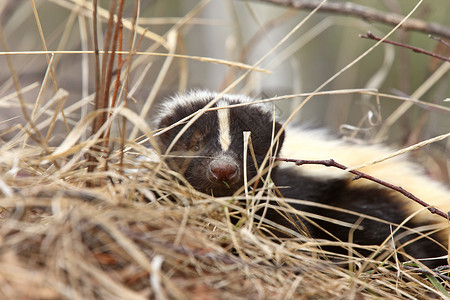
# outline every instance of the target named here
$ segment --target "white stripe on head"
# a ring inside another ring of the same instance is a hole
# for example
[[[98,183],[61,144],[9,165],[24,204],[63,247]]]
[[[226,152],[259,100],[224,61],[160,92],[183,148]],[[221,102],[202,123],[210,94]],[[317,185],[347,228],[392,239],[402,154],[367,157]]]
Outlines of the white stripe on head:
[[[228,150],[231,144],[230,127],[230,123],[229,110],[230,109],[226,108],[225,109],[221,109],[217,110],[219,127],[219,140],[221,147],[224,152]],[[225,101],[222,100],[217,102],[217,106],[220,107],[224,107],[228,105],[229,104]]]

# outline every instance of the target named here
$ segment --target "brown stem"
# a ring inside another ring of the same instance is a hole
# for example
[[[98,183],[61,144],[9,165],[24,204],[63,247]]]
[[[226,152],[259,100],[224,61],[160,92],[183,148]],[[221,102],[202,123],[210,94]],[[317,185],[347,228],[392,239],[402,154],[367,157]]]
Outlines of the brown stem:
[[[428,275],[437,276],[445,280],[450,281],[450,277],[445,275],[441,274],[438,269],[442,268],[441,267],[435,268],[437,269],[431,269],[431,270],[420,268],[415,267],[406,265],[402,265],[405,269],[412,270],[419,273]]]
[[[430,205],[418,198],[411,193],[403,189],[402,187],[393,185],[387,182],[362,172],[354,170],[350,170],[349,172],[356,175],[355,179],[364,178],[377,183],[391,189],[399,192],[405,196],[413,200],[419,204],[427,208],[431,213],[436,214],[448,220],[450,219],[449,215]],[[276,161],[291,162],[295,163],[298,166],[306,164],[310,164],[323,165],[329,167],[335,167],[344,170],[348,170],[348,167],[345,166],[336,162],[332,159],[324,160],[302,160],[283,158],[274,158]]]
[[[384,43],[386,43],[405,48],[409,49],[415,52],[425,54],[444,61],[450,62],[450,58],[445,57],[429,51],[416,47],[398,42],[387,40],[383,40]],[[382,40],[382,38],[376,36],[370,32],[369,32],[365,35],[360,35],[361,38],[370,39],[378,41]]]
[[[327,12],[352,16],[359,17],[370,22],[376,22],[385,24],[396,25],[400,23],[404,16],[397,14],[381,11],[365,6],[349,2],[332,2],[328,1],[322,5],[319,12]],[[422,20],[413,18],[410,18],[404,22],[401,27],[403,30],[423,32],[440,36],[450,38],[450,28],[433,22],[426,22]],[[323,1],[317,0],[254,0],[252,1],[265,2],[299,9],[310,10],[314,9]]]
[[[450,48],[450,43],[449,43],[441,38],[440,37],[436,37],[430,34],[429,37],[432,39],[437,41],[442,44],[448,48]]]
[[[121,50],[122,52],[122,33],[123,27],[121,15],[122,15],[124,1],[120,0],[118,18],[114,34],[113,48],[112,51],[110,63],[108,77],[110,81],[112,80],[114,59],[116,48],[117,46],[119,51],[118,55],[117,64],[117,71],[115,75],[116,76],[115,85],[111,101],[110,107],[112,108],[116,106],[116,102],[120,83],[121,69],[123,64]],[[107,147],[109,143],[110,132],[110,128],[108,128],[105,135],[105,141],[104,145]],[[109,94],[109,87],[106,94],[105,92],[106,98]],[[109,119],[113,113],[109,112],[108,117]]]

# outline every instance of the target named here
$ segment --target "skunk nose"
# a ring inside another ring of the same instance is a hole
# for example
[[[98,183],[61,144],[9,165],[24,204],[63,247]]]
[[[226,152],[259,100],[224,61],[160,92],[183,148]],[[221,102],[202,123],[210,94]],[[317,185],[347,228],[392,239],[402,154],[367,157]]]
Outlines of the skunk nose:
[[[211,179],[217,182],[224,182],[231,183],[235,182],[238,178],[238,165],[230,159],[215,159],[210,163],[209,167],[209,171]]]

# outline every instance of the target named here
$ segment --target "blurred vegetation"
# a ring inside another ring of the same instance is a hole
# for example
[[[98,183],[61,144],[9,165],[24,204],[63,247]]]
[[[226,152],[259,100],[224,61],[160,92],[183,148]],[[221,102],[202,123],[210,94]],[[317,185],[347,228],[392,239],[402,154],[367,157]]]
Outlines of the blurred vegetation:
[[[397,149],[450,132],[449,106],[450,88],[449,64],[412,51],[382,43],[347,70],[343,70],[374,45],[375,41],[359,38],[369,31],[383,38],[393,26],[331,13],[301,11],[258,1],[234,0],[186,0],[126,1],[123,11],[123,65],[105,73],[112,76],[111,85],[104,84],[106,99],[111,101],[96,111],[95,60],[91,0],[1,0],[0,5],[0,141],[0,220],[0,299],[183,299],[187,298],[210,299],[312,299],[325,298],[346,299],[413,298],[448,297],[448,270],[442,268],[433,272],[384,260],[398,254],[389,243],[362,247],[375,253],[371,258],[353,254],[362,246],[348,243],[348,269],[331,262],[321,249],[328,242],[301,236],[280,240],[262,233],[267,226],[250,213],[265,196],[259,193],[250,201],[213,197],[196,192],[185,185],[182,176],[164,167],[158,155],[144,144],[153,137],[151,121],[158,104],[173,93],[197,88],[246,94],[258,98],[285,97],[274,103],[279,119],[286,119],[301,103],[306,103],[292,121],[313,127],[322,126],[355,142],[373,143],[387,142]],[[412,153],[413,157],[437,180],[450,182],[450,142],[447,138]],[[421,2],[413,18],[449,27],[450,4],[448,0]],[[422,32],[407,32],[399,29],[389,39],[449,56],[450,49]],[[371,1],[352,1],[384,13],[408,14],[419,1],[395,0]],[[97,23],[99,50],[105,49],[109,5],[115,1],[101,0]],[[331,93],[311,97],[294,95],[314,91],[338,72],[343,72],[320,90]],[[91,129],[91,122],[100,115],[108,117],[97,131]],[[139,3],[137,27],[131,25],[135,3]],[[238,225],[231,223],[231,214],[245,215]],[[258,70],[247,71],[263,57]],[[132,45],[128,42],[133,36],[134,28],[137,32]],[[291,30],[304,21],[303,25],[289,35]],[[400,107],[405,110],[393,118]],[[410,98],[424,102],[411,103]]]
[[[176,22],[184,22],[177,30],[178,37],[175,53],[214,58],[253,64],[272,49],[292,28],[306,17],[309,12],[255,1],[218,1],[166,0],[162,1],[144,1],[140,3],[139,24],[148,30],[164,37]],[[269,70],[272,74],[251,73],[230,92],[245,93],[255,97],[265,97],[311,92],[373,45],[374,41],[362,39],[357,36],[370,31],[381,37],[393,28],[389,25],[368,22],[357,17],[318,12],[259,65]],[[382,44],[324,88],[330,90],[363,88],[376,89],[383,93],[408,97],[413,95],[427,81],[443,62],[409,50]],[[383,122],[403,103],[396,100],[381,98],[381,116],[377,114],[375,97],[354,93],[340,95],[316,96],[303,108],[296,119],[310,126],[325,126],[337,133],[342,133],[341,126],[347,124],[357,127],[370,112],[381,118],[373,124],[365,123],[356,135],[366,140],[374,140]],[[91,6],[91,1],[52,0],[35,2],[48,50],[93,50],[91,12],[81,6]],[[174,59],[157,92],[156,101],[176,91],[197,88],[221,90],[246,71],[220,64],[206,63],[191,59]],[[447,113],[429,110],[413,105],[390,127],[389,131],[376,139],[401,147],[448,132],[450,121]],[[34,51],[44,49],[31,4],[27,1],[7,0],[0,5],[1,20],[10,51]],[[56,54],[53,66],[58,87],[69,90],[69,104],[93,92],[93,54]],[[136,102],[129,104],[136,110],[140,109],[151,91],[165,61],[164,57],[142,56],[131,73],[130,82],[135,83],[150,63],[151,66],[134,96]],[[11,56],[22,86],[42,81],[47,67],[47,60],[43,54]],[[450,50],[429,37],[426,33],[397,30],[389,39],[449,56]],[[450,4],[447,0],[436,0],[422,3],[414,14],[414,18],[449,26]],[[420,93],[419,100],[449,106],[442,101],[450,96],[450,78],[447,72]],[[406,15],[418,2],[401,0],[367,1],[352,1],[383,12]],[[442,153],[435,163],[439,166],[436,177],[446,181],[450,177],[445,167],[448,163],[448,139],[424,149],[426,156]],[[0,57],[0,96],[13,92],[11,76],[4,57]],[[152,40],[144,37],[138,51],[168,52]],[[300,100],[277,103],[280,119],[286,118]],[[4,120],[21,114],[17,108],[3,109],[0,116]],[[134,2],[126,1],[124,17],[131,20]],[[35,88],[25,95],[30,104],[34,102],[39,90]],[[101,50],[106,19],[101,19],[99,43]],[[107,11],[110,1],[100,1],[100,5]],[[43,92],[49,97],[55,92],[46,87]],[[130,31],[124,30],[124,39]],[[84,67],[83,60],[88,62]]]

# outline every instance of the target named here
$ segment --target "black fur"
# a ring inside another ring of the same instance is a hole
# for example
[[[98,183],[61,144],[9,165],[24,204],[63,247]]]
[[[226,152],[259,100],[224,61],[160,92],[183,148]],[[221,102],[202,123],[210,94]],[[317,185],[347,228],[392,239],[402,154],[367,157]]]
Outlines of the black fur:
[[[167,159],[171,167],[181,172],[194,188],[202,192],[218,196],[231,196],[243,185],[243,131],[250,131],[258,167],[262,163],[270,147],[272,138],[280,130],[281,125],[273,120],[270,111],[266,111],[259,106],[249,105],[230,109],[230,134],[233,139],[228,151],[222,153],[218,139],[219,127],[216,111],[209,111],[203,114],[179,139]],[[323,179],[313,178],[302,175],[299,170],[294,168],[280,169],[275,167],[272,172],[272,179],[282,194],[286,198],[292,198],[330,205],[369,215],[398,225],[406,218],[405,209],[396,199],[395,192],[374,184],[356,188],[352,186],[350,180]],[[383,223],[365,218],[359,225],[364,230],[356,229],[353,235],[353,242],[362,245],[380,245],[396,228]],[[237,164],[239,175],[236,181],[229,184],[215,182],[208,177],[208,169],[217,156],[226,156]],[[160,119],[159,128],[167,127],[204,107],[216,96],[196,99],[188,105],[182,104]],[[446,251],[425,237],[404,248],[407,252],[417,258],[432,257],[446,254]],[[360,218],[352,214],[306,205],[293,205],[297,210],[317,214],[353,224]],[[348,241],[350,228],[324,221],[314,220],[320,226],[331,232],[338,240]],[[165,151],[174,138],[183,127],[183,124],[163,134],[159,137],[162,150]],[[306,226],[312,237],[324,239],[334,239],[328,234],[299,216],[299,218]],[[268,210],[266,218],[292,229],[298,228],[274,210]],[[256,168],[249,153],[247,167],[249,180],[256,175]],[[230,105],[241,103],[237,98],[225,95],[222,99]],[[418,235],[410,234],[398,241],[397,247]],[[274,150],[274,157],[283,144],[284,131]],[[407,226],[416,227],[424,224],[408,222]],[[444,263],[444,261],[434,261],[430,266]],[[345,252],[345,250],[333,248],[332,251]],[[397,235],[406,232],[402,229]]]
[[[409,216],[405,213],[405,209],[400,202],[395,201],[397,196],[395,192],[377,185],[354,188],[350,187],[350,181],[342,179],[336,180],[321,180],[299,175],[299,172],[291,169],[274,170],[273,178],[277,186],[289,186],[281,190],[284,197],[306,200],[352,211],[365,214],[394,224],[392,225],[365,218],[358,225],[364,229],[356,229],[352,234],[352,239],[355,244],[366,245],[380,245],[396,229],[396,225],[404,221]],[[410,231],[405,233],[406,229],[401,229],[395,234],[395,238],[403,233],[407,236],[395,241],[397,250],[406,252],[416,258],[438,257],[446,255],[447,251],[428,238],[422,237],[416,241],[402,248],[403,244],[420,236]],[[313,225],[300,218],[306,226],[310,234],[315,238],[333,240],[337,239],[345,242],[349,240],[351,228],[319,220],[313,220],[318,226]],[[354,214],[312,206],[295,204],[294,208],[303,212],[308,212],[353,224],[358,222],[359,216]],[[434,260],[433,262],[423,262],[430,266],[435,266],[446,264],[446,260]],[[414,228],[425,224],[410,221],[403,226],[406,228]],[[331,251],[345,253],[344,249],[333,248]],[[284,220],[284,226],[293,228],[292,224]],[[328,230],[334,237],[323,231],[319,226]],[[433,239],[438,240],[437,235],[430,235]],[[276,212],[271,212],[272,217],[276,216]],[[393,240],[389,240],[387,244],[391,244]],[[358,251],[366,255],[366,251]]]
[[[235,193],[243,184],[244,177],[243,172],[243,148],[244,142],[243,131],[251,131],[252,145],[257,145],[254,149],[254,153],[259,166],[268,152],[272,141],[273,121],[271,116],[263,111],[261,107],[249,105],[230,109],[230,134],[232,138],[229,150],[222,153],[218,139],[219,129],[217,111],[207,111],[193,124],[187,130],[176,143],[167,160],[171,167],[182,173],[192,186],[202,192],[216,196],[229,196]],[[238,179],[233,183],[217,183],[208,179],[208,166],[218,156],[225,156],[234,160],[240,170]],[[170,114],[162,118],[158,124],[159,128],[167,127],[194,113],[209,103],[214,97],[199,99],[188,106],[180,106]],[[183,124],[163,134],[159,138],[163,153],[183,127]],[[253,178],[256,174],[256,168],[249,154],[247,168],[247,178]],[[230,105],[241,103],[233,99],[229,99],[225,95],[223,99]],[[275,123],[275,135],[281,128],[280,123]],[[282,135],[279,143],[283,143],[284,135]]]

